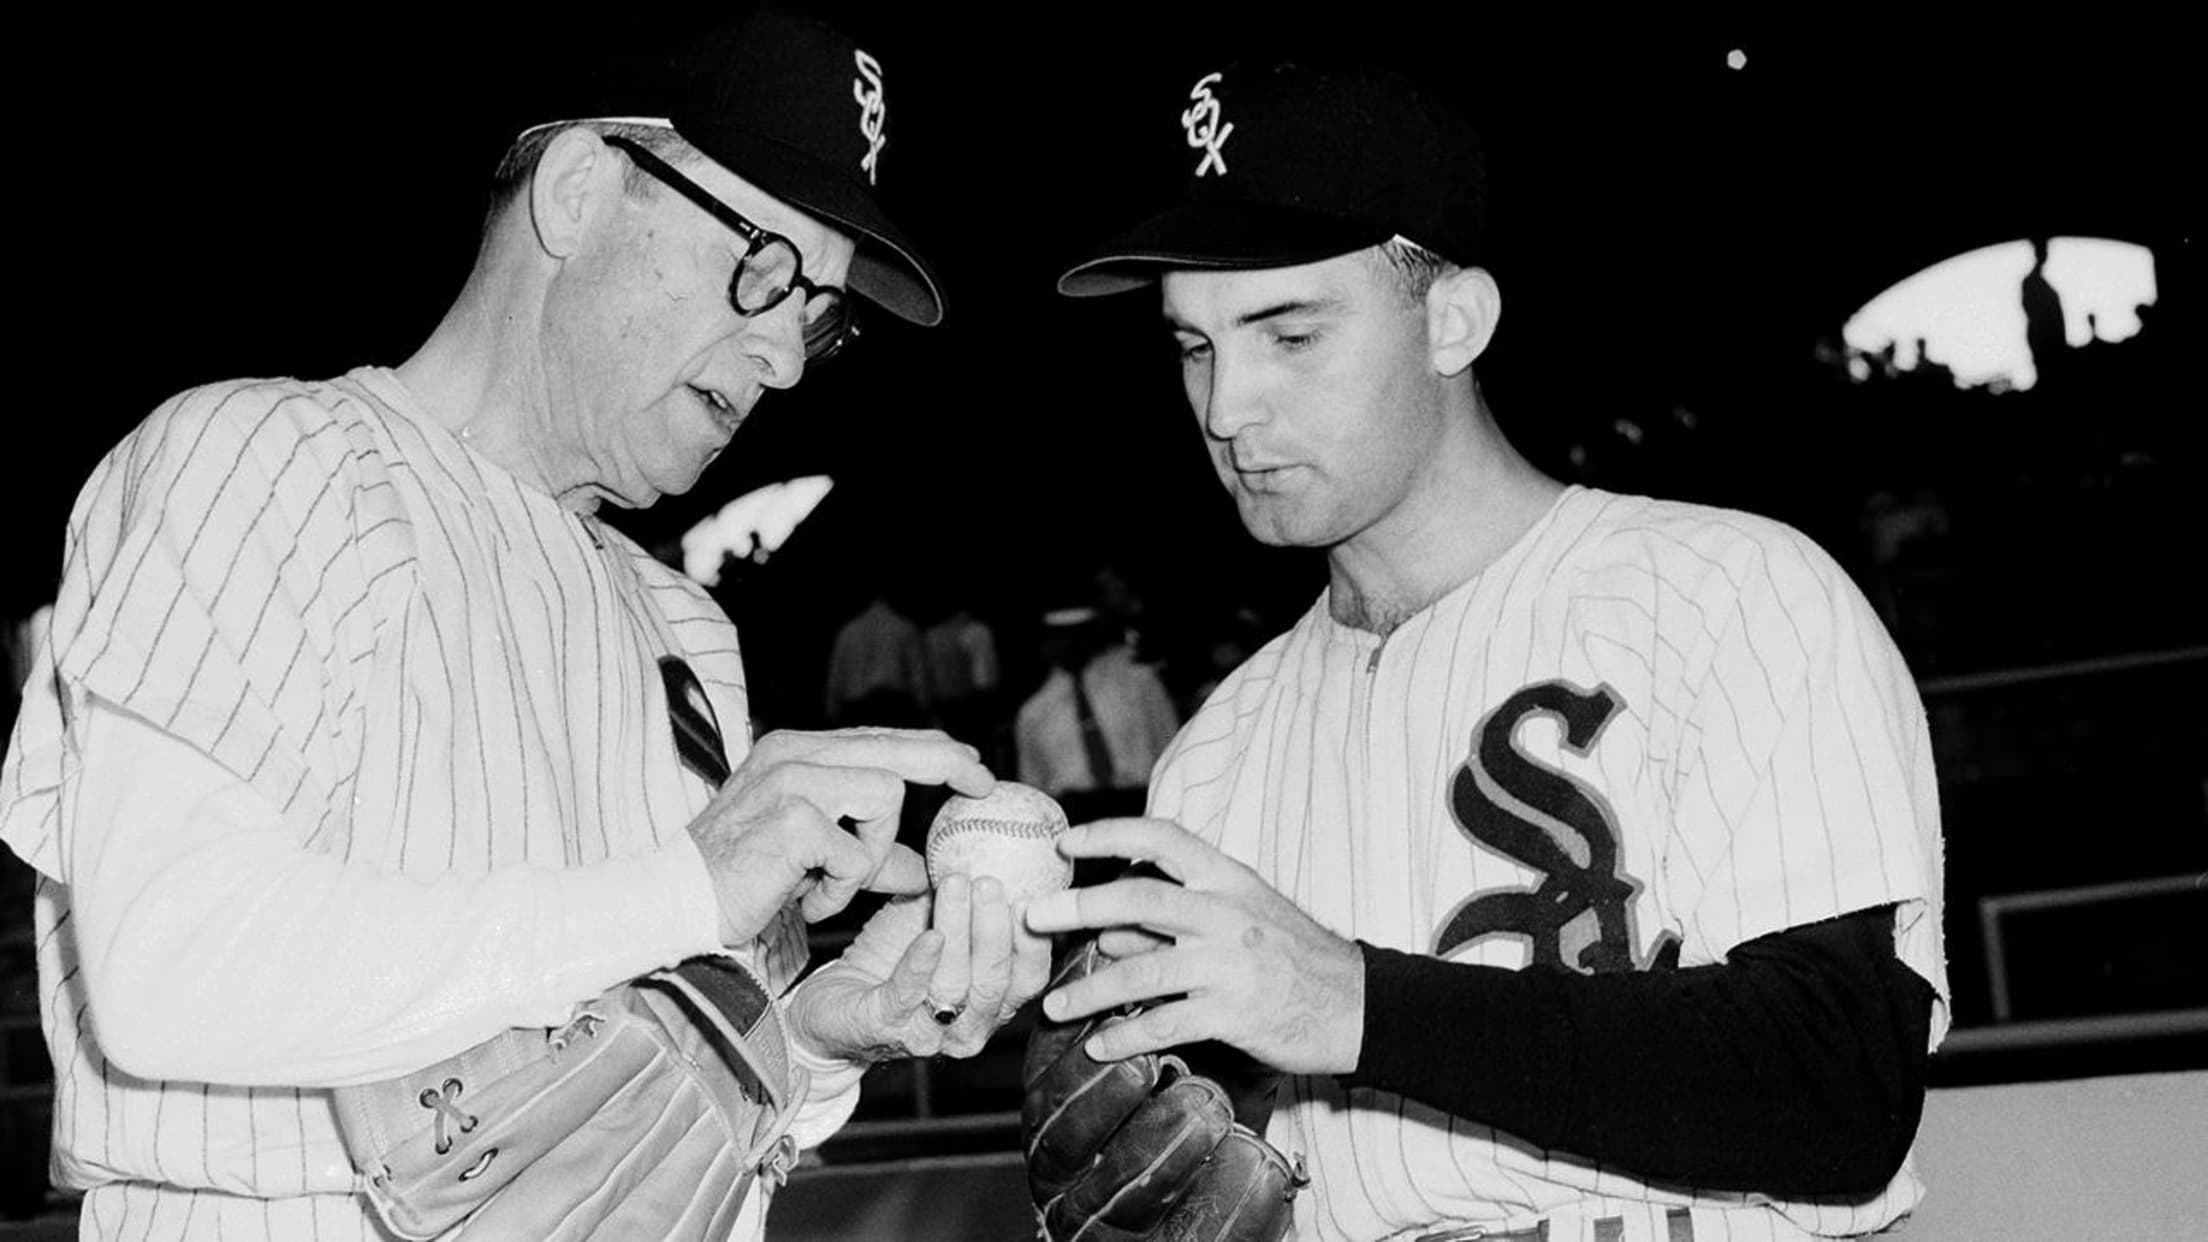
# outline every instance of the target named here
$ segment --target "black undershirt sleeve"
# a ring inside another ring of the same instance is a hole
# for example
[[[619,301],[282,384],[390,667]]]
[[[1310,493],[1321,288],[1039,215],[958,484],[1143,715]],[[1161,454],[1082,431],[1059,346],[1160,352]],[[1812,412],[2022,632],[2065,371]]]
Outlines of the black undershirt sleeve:
[[[1383,1088],[1553,1150],[1621,1168],[1644,1180],[1713,1190],[1754,1191],[1785,1197],[1868,1195],[1884,1187],[1913,1141],[1922,1107],[1933,994],[1928,983],[1895,958],[1890,905],[1776,933],[1737,946],[1722,964],[1670,970],[1586,975],[1554,968],[1517,970],[1454,963],[1360,944],[1366,963],[1363,1049],[1344,1085]]]

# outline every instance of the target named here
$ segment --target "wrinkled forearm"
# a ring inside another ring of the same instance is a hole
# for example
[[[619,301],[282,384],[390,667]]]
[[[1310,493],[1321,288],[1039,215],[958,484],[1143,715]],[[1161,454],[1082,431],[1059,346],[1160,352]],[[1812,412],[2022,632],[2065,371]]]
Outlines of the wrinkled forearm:
[[[558,1024],[575,1002],[634,975],[716,947],[717,910],[696,849],[682,835],[654,854],[567,870],[517,866],[474,878],[416,879],[303,849],[267,800],[194,748],[119,709],[95,701],[81,725],[83,767],[73,802],[68,881],[76,935],[100,1043],[118,1066],[143,1077],[223,1083],[329,1086],[398,1074],[467,1048],[511,1026]]]

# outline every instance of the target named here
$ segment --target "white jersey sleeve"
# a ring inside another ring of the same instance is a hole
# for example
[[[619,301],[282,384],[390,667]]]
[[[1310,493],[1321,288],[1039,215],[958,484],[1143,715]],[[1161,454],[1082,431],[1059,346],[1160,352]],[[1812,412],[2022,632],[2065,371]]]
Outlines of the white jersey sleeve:
[[[1782,528],[1756,538],[1646,536],[1660,554],[1682,563],[1670,574],[1701,621],[1691,645],[1677,760],[1669,774],[1674,857],[1701,876],[1693,909],[1685,917],[1691,959],[1719,957],[1736,943],[1876,905],[1896,905],[1896,953],[1937,991],[1932,1037],[1935,1047],[1947,1029],[1946,974],[1939,935],[1937,788],[1924,712],[1905,663],[1864,597],[1835,562],[1801,535]]]
[[[650,853],[579,869],[511,867],[482,876],[424,880],[357,865],[297,846],[266,799],[188,744],[96,698],[77,715],[75,736],[84,754],[79,778],[68,781],[69,821],[99,829],[66,832],[66,862],[78,955],[106,1054],[136,1077],[210,1083],[333,1086],[394,1076],[470,1047],[512,1026],[561,1024],[570,1016],[574,1000],[713,946],[719,911],[696,849],[685,835]]]

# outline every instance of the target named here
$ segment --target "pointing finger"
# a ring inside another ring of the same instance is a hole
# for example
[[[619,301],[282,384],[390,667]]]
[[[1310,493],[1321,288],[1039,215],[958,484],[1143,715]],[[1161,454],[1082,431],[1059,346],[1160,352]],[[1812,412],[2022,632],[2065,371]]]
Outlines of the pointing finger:
[[[810,803],[831,825],[847,819],[859,825],[862,837],[870,843],[893,840],[903,802],[905,784],[890,771],[812,763],[789,763],[776,774],[775,792]],[[884,851],[872,850],[877,859]]]
[[[796,760],[821,766],[882,770],[902,781],[925,785],[946,785],[971,796],[984,796],[994,788],[995,778],[981,762],[977,749],[934,730],[855,729],[824,733],[785,734],[779,749],[787,749]]]

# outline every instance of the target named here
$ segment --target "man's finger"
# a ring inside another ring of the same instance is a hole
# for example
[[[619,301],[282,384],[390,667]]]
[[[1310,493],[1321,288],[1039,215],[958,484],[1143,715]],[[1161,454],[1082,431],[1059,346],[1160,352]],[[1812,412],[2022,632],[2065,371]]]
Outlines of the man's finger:
[[[1031,901],[1025,911],[1026,926],[1039,934],[1118,927],[1139,927],[1171,938],[1201,929],[1215,898],[1180,885],[1149,878],[1132,878],[1063,890]]]
[[[923,894],[896,896],[884,902],[865,922],[864,927],[838,960],[840,964],[855,970],[871,984],[878,984],[890,978],[915,940],[925,933],[929,924],[931,900]]]
[[[1004,898],[1002,883],[994,877],[977,877],[972,886],[968,1009],[977,1013],[990,1027],[1000,1020],[1003,1003],[1012,983],[1011,974],[1014,962],[1012,917]]]
[[[1097,934],[1097,947],[1108,958],[1124,958],[1155,951],[1173,944],[1173,940],[1136,928],[1106,928]]]
[[[1209,1036],[1198,1032],[1191,1002],[1176,1002],[1146,1010],[1130,1018],[1104,1023],[1083,1045],[1089,1056],[1098,1061],[1110,1062],[1149,1052],[1160,1052]]]
[[[889,845],[896,840],[903,808],[903,784],[899,781],[899,788],[895,806],[873,816],[864,818],[852,816],[852,829],[875,857],[880,858],[886,856]]]
[[[785,748],[793,759],[809,764],[836,768],[879,769],[903,781],[926,785],[949,785],[971,796],[983,796],[994,788],[995,778],[982,763],[977,749],[934,730],[853,729],[833,732],[786,735]]]
[[[799,799],[816,809],[831,825],[847,819],[868,827],[878,838],[883,834],[879,825],[886,821],[889,836],[893,837],[903,803],[904,783],[889,771],[806,762],[785,764],[776,774],[776,793]]]
[[[929,891],[930,883],[924,860],[920,854],[906,846],[892,842],[886,855],[863,886],[870,891],[894,895],[914,895]]]
[[[1049,939],[1021,932],[1016,937],[1006,1012],[1007,1019],[1031,999],[1040,993],[1050,980],[1053,962],[1053,947]]]
[[[1190,992],[1194,985],[1185,954],[1164,951],[1106,964],[1089,974],[1045,995],[1043,1006],[1045,1016],[1057,1022],[1076,1020],[1133,1003],[1153,1001]]]
[[[916,935],[881,988],[891,1021],[898,1021],[924,1006],[930,979],[943,958],[944,936],[940,931],[931,928]]]
[[[852,825],[852,831],[875,862],[875,866],[860,883],[868,883],[896,845],[902,810],[902,782],[897,807],[888,813],[867,819],[855,819]]]
[[[837,826],[831,824],[822,826],[818,870],[821,874],[811,890],[801,899],[801,913],[807,922],[817,922],[842,910],[865,882],[876,874],[880,863],[858,839]]]
[[[944,938],[943,952],[927,986],[929,1005],[940,1023],[946,1013],[953,1019],[967,1006],[971,980],[971,933],[972,883],[965,876],[953,875],[946,878],[935,890],[933,924]]]
[[[821,874],[813,890],[806,894],[802,908],[808,920],[816,921],[842,909],[861,888],[876,876],[893,846],[905,785],[889,772],[870,769],[845,769],[809,763],[790,763],[780,770],[781,791],[811,806],[821,815],[809,861]],[[857,836],[842,826],[844,818],[858,822]]]
[[[1169,820],[1129,817],[1100,819],[1070,829],[1058,837],[1058,850],[1069,858],[1113,858],[1153,862],[1168,877],[1193,887],[1219,887],[1225,876],[1221,865],[1230,865],[1222,854]]]

